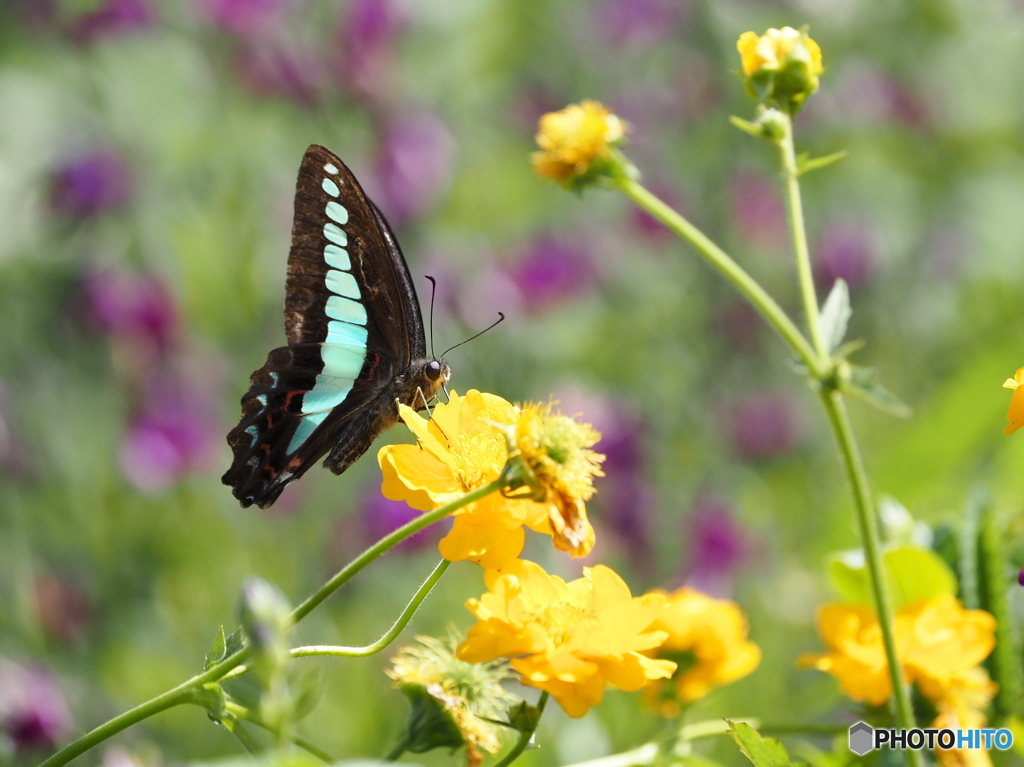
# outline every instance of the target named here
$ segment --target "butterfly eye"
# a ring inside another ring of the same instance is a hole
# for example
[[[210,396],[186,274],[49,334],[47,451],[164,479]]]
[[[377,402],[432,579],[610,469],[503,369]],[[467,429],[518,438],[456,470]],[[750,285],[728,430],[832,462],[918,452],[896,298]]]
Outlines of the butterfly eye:
[[[441,363],[437,360],[431,360],[424,368],[424,372],[428,379],[432,381],[437,381],[441,376]]]

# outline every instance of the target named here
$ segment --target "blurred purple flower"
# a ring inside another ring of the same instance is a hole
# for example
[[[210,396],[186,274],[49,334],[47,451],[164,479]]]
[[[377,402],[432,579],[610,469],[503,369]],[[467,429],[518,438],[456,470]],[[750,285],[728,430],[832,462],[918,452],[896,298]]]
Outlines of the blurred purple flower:
[[[731,215],[740,235],[745,241],[759,246],[777,248],[784,245],[787,240],[786,218],[784,205],[780,195],[774,184],[759,173],[743,172],[733,179],[730,185]]]
[[[655,241],[673,241],[677,237],[666,226],[648,212],[637,206],[632,206],[630,210],[630,222],[634,230],[643,237]],[[647,185],[650,191],[675,210],[685,216],[687,213],[686,206],[681,202],[680,195],[675,189],[667,185],[656,182],[652,182]]]
[[[822,234],[815,252],[815,275],[820,286],[828,292],[838,278],[844,279],[852,291],[867,285],[872,275],[876,260],[876,249],[872,230],[868,226],[847,221],[830,224]]]
[[[61,578],[53,574],[42,574],[35,579],[33,590],[35,613],[40,626],[46,635],[62,642],[72,642],[82,634],[90,622],[92,610],[91,601],[85,591],[74,580]]]
[[[381,139],[368,183],[372,196],[391,223],[398,226],[420,217],[433,207],[443,195],[451,179],[454,154],[454,141],[446,126],[434,115],[424,112],[415,112],[388,119],[381,128]]]
[[[123,156],[112,147],[95,148],[76,157],[54,170],[50,182],[50,206],[55,212],[69,216],[82,217],[94,216],[123,206],[130,198],[133,186],[129,167]]]
[[[522,297],[524,305],[530,312],[540,312],[583,292],[593,285],[597,278],[595,266],[587,249],[577,241],[571,241],[544,234],[534,240],[507,270]]]
[[[595,16],[603,37],[611,45],[619,47],[628,45],[639,46],[649,46],[654,45],[676,34],[677,27],[680,22],[680,16],[685,16],[688,10],[688,5],[666,0],[603,0],[594,9]]]
[[[747,459],[763,459],[782,455],[794,449],[802,439],[802,428],[794,402],[786,397],[770,393],[759,393],[742,400],[732,408],[730,434],[733,449],[736,454]]]
[[[103,38],[118,36],[150,28],[155,22],[155,16],[151,7],[145,0],[102,0],[93,10],[76,16],[71,23],[71,36],[80,42],[91,43]]]
[[[338,41],[340,59],[338,64],[340,77],[353,92],[366,100],[375,101],[384,99],[394,90],[395,70],[394,42],[404,23],[396,4],[391,0],[353,0],[349,6],[349,11],[339,28]]]
[[[191,473],[203,471],[209,467],[221,434],[219,424],[210,415],[211,405],[209,392],[164,377],[148,387],[142,405],[131,418],[121,447],[121,467],[128,481],[142,491],[158,491],[170,487]]]
[[[231,33],[244,37],[259,36],[270,28],[278,19],[285,6],[285,0],[201,0],[203,15],[216,26]]]
[[[624,548],[635,568],[648,573],[653,563],[651,559],[652,524],[656,498],[647,475],[648,459],[645,440],[647,428],[640,414],[620,401],[572,390],[560,394],[558,407],[560,411],[592,425],[602,436],[594,450],[607,456],[602,466],[605,476],[596,480],[597,494],[594,499],[602,511],[595,516],[607,525]]]
[[[41,667],[23,667],[8,661],[0,661],[0,728],[12,742],[17,753],[22,753],[53,749],[67,734],[73,724],[66,701],[53,676]]]
[[[234,65],[241,83],[252,94],[266,97],[281,96],[305,106],[312,106],[319,101],[325,81],[324,71],[321,62],[321,54],[317,51],[281,41],[262,41],[258,43],[250,41],[243,45],[235,54]]]
[[[402,501],[393,501],[383,496],[378,487],[374,487],[363,495],[359,511],[363,540],[360,547],[369,546],[422,514]],[[434,525],[415,534],[398,545],[395,550],[409,553],[435,546],[441,537],[440,533],[442,526]]]
[[[178,313],[171,293],[166,284],[156,277],[132,272],[105,271],[88,274],[84,280],[85,313],[88,319],[100,330],[133,347],[148,358],[166,354],[173,344],[179,331]]]
[[[728,596],[732,590],[732,583],[735,574],[749,558],[753,551],[753,547],[737,520],[731,505],[723,498],[708,495],[700,498],[686,521],[686,528],[688,585],[716,596]]]
[[[879,71],[869,64],[855,63],[844,70],[837,86],[838,100],[842,105],[842,112],[835,117],[847,123],[851,118],[857,122],[881,124],[896,123],[911,129],[926,129],[931,121],[930,107],[922,95],[904,85],[889,74]]]

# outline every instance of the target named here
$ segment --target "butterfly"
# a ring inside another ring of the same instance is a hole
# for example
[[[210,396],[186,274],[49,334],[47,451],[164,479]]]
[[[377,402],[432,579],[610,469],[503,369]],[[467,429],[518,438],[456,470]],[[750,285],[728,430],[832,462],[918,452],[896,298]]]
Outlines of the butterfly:
[[[226,438],[233,452],[233,463],[222,479],[243,506],[270,507],[289,483],[297,479],[325,454],[324,466],[339,475],[366,452],[375,438],[399,420],[398,402],[422,410],[450,378],[450,368],[443,360],[428,358],[422,316],[408,267],[388,223],[343,162],[327,148],[312,144],[305,153],[298,173],[290,254],[288,261],[284,321],[288,345],[270,351],[266,364],[252,374],[248,391],[242,398],[242,419]]]

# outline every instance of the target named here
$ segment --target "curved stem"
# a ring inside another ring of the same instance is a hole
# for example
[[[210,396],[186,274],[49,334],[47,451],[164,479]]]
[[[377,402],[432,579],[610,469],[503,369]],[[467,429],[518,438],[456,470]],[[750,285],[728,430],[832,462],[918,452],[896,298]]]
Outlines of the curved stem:
[[[403,611],[390,628],[380,639],[366,646],[356,647],[325,645],[318,645],[297,647],[290,650],[290,658],[321,656],[352,657],[363,657],[375,654],[383,650],[393,642],[409,622],[423,601],[451,564],[448,560],[441,560],[414,595]],[[224,679],[234,678],[247,673],[250,669],[243,665],[237,667],[227,674]]]
[[[39,767],[58,767],[67,763],[126,728],[160,712],[191,701],[198,677],[194,678],[146,702],[127,711],[103,724],[66,746],[42,763]]]
[[[814,285],[798,178],[799,174],[796,158],[791,118],[786,117],[783,135],[777,142],[781,156],[788,223],[793,244],[797,273],[807,326],[812,344],[820,359],[825,360],[829,358],[829,350],[822,334],[819,318],[819,308]]]
[[[247,647],[172,689],[119,715],[72,742],[43,762],[39,767],[60,767],[128,727],[165,710],[192,700],[193,692],[204,684],[221,680],[233,670],[243,665],[252,653],[252,647]],[[500,478],[442,507],[425,513],[390,534],[370,547],[340,571],[296,608],[290,616],[292,624],[298,623],[342,585],[386,551],[409,536],[460,508],[502,488],[504,482]]]
[[[774,300],[745,270],[695,226],[633,179],[624,176],[614,180],[615,186],[626,196],[695,248],[702,257],[717,270],[745,296],[801,360],[815,379],[825,376],[825,355],[819,355],[803,336],[801,332]]]
[[[326,583],[294,609],[290,617],[292,623],[297,623],[317,607],[341,586],[369,564],[395,545],[413,534],[465,506],[501,489],[505,482],[500,478],[442,507],[425,513],[396,530],[370,547],[336,574]]]
[[[506,767],[516,760],[528,746],[531,741],[542,716],[550,695],[545,691],[541,694],[536,707],[537,711],[536,725],[533,730],[526,732],[521,732],[519,740],[509,753],[492,767]]]
[[[885,650],[893,690],[896,718],[901,728],[911,729],[916,726],[908,689],[896,649],[892,604],[884,569],[876,512],[862,458],[856,443],[842,395],[836,391],[821,390],[819,394],[837,442],[852,490],[857,520]],[[920,764],[920,752],[909,750],[905,753],[911,764]]]

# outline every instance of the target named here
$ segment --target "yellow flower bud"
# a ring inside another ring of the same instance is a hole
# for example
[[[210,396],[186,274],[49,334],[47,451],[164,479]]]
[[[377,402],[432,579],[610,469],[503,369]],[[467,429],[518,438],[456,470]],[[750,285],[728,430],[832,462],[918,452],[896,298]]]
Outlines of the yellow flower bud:
[[[824,72],[820,46],[803,31],[785,27],[781,29],[770,28],[762,36],[750,31],[742,34],[737,43],[748,94],[759,101],[777,104],[791,114],[795,114],[801,110],[807,98],[819,89],[819,76]]]
[[[547,113],[540,118],[536,141],[541,150],[531,155],[535,172],[542,178],[552,180],[571,188],[578,188],[609,172],[614,158],[612,150],[625,139],[626,124],[600,103],[589,99],[577,104],[572,104],[557,112]]]

